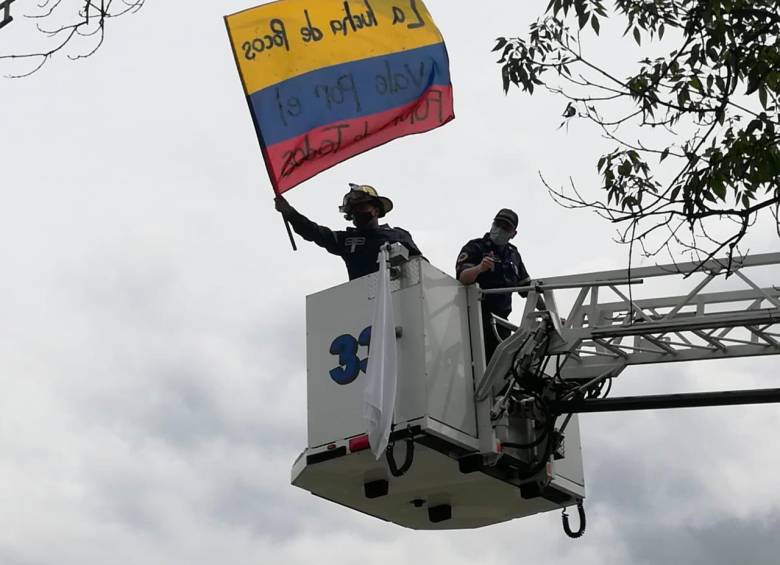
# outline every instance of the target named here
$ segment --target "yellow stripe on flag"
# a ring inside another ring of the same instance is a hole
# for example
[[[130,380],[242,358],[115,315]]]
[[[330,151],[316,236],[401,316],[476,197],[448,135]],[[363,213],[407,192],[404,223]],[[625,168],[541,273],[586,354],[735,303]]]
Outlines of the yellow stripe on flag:
[[[246,93],[251,94],[290,78],[321,68],[435,44],[444,41],[422,0],[279,0],[227,16],[226,22]]]

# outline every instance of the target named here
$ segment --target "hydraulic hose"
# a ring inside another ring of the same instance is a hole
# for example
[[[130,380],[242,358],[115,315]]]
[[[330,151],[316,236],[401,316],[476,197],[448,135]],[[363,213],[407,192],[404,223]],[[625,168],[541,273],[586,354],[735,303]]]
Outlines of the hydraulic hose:
[[[575,539],[582,537],[584,535],[586,527],[586,518],[582,499],[577,500],[577,506],[580,524],[579,529],[575,532],[572,531],[570,527],[568,516],[566,509],[563,510],[562,515],[562,520],[563,528],[568,537]]]
[[[394,455],[394,448],[395,442],[389,443],[386,450],[386,457],[389,469],[391,473],[394,477],[399,477],[404,475],[411,467],[414,457],[414,437],[409,437],[405,440],[406,444],[406,452],[404,461],[400,468],[397,465]]]

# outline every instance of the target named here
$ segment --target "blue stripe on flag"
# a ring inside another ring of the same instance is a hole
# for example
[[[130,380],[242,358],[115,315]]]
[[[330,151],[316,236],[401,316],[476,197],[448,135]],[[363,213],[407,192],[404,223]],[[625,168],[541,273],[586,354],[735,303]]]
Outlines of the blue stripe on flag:
[[[262,137],[267,147],[327,124],[349,120],[378,113],[407,104],[423,95],[432,85],[449,86],[451,82],[447,52],[443,43],[333,66],[304,74],[252,94],[249,101],[262,127]]]

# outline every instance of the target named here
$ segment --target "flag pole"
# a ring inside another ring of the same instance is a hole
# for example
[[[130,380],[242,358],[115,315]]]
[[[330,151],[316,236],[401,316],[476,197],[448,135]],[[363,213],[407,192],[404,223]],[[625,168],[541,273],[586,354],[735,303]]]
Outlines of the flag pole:
[[[269,167],[265,144],[256,114],[249,98],[249,94],[246,89],[246,83],[234,42],[227,16],[225,16],[224,20],[229,38],[231,43],[231,47],[237,67],[242,86],[247,97],[248,106],[256,131],[261,150],[271,182],[273,193],[277,196],[282,195],[279,191],[273,175]],[[284,223],[293,251],[297,251],[297,247],[295,243],[289,223],[283,216]]]
[[[280,211],[292,248],[294,252],[298,250],[295,242],[289,222],[285,216]],[[272,180],[272,189],[276,198],[283,198],[282,194],[278,190],[274,182]]]
[[[293,250],[297,252],[297,247],[294,239],[292,233],[288,220],[283,216],[283,219],[288,236]]]

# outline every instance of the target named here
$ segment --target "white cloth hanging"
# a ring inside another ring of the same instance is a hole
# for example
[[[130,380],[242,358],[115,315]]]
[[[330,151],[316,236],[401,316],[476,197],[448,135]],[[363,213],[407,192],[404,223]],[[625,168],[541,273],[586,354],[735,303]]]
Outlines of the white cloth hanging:
[[[366,384],[364,396],[364,416],[366,420],[371,450],[377,460],[382,456],[388,444],[393,419],[397,385],[397,356],[394,313],[390,284],[390,271],[388,267],[389,249],[386,243],[380,251],[374,312],[372,318],[370,347],[366,373]]]

